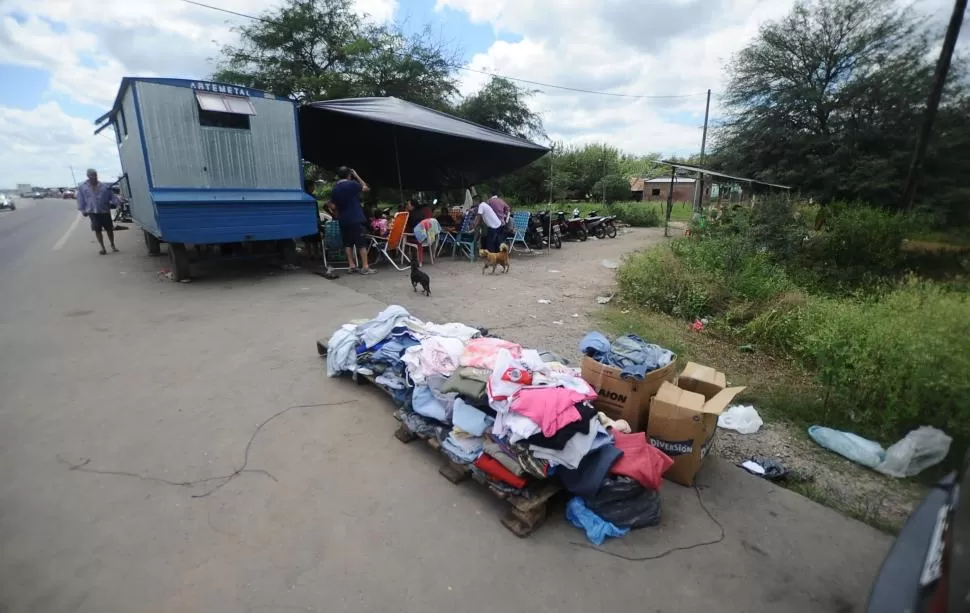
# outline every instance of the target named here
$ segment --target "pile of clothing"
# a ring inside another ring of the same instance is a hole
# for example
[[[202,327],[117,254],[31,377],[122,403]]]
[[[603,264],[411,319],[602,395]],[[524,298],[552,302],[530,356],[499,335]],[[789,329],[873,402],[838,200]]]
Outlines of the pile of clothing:
[[[580,515],[589,523],[608,526],[603,535],[656,524],[660,518],[659,488],[662,476],[673,460],[649,444],[643,433],[631,433],[626,421],[614,421],[592,407],[598,393],[574,370],[552,356],[502,339],[482,335],[480,330],[458,323],[438,325],[416,319],[401,306],[390,306],[371,320],[344,324],[329,340],[327,362],[330,377],[349,371],[369,375],[397,401],[403,424],[415,434],[440,441],[442,451],[454,462],[468,466],[478,479],[497,491],[531,497],[538,483],[555,478],[576,497],[570,504],[569,520]],[[597,535],[581,522],[591,540]]]
[[[621,369],[621,377],[641,380],[650,372],[666,366],[676,357],[673,352],[658,345],[649,343],[634,334],[622,336],[611,343],[605,335],[596,331],[590,331],[579,341],[579,352],[603,364]]]

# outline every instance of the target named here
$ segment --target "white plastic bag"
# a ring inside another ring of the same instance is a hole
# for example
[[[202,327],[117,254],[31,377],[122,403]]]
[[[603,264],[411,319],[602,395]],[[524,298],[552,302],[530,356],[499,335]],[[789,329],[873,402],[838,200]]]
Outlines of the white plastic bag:
[[[736,431],[741,434],[752,434],[757,432],[764,423],[762,419],[754,407],[750,405],[736,405],[729,408],[718,417],[718,427]]]
[[[924,426],[911,431],[902,439],[886,450],[884,459],[875,469],[880,472],[898,478],[914,476],[929,467],[939,463],[945,458],[949,450],[952,439],[943,432],[932,427]]]

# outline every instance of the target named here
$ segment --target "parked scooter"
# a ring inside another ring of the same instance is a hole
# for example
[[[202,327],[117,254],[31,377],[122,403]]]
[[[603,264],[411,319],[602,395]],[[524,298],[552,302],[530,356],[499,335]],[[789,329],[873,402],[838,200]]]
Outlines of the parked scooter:
[[[562,235],[559,225],[551,221],[551,215],[549,211],[542,211],[530,217],[530,226],[533,220],[534,220],[543,236],[548,235],[546,242],[551,248],[562,249]]]
[[[564,211],[558,211],[555,223],[558,226],[563,237],[567,239],[577,239],[580,241],[586,241],[589,234],[584,220],[579,215],[579,210],[575,209],[573,214],[573,218],[567,220]]]
[[[615,224],[615,216],[599,216],[597,211],[591,211],[586,218],[586,225],[588,232],[598,239],[602,239],[607,237],[614,238],[618,235]]]

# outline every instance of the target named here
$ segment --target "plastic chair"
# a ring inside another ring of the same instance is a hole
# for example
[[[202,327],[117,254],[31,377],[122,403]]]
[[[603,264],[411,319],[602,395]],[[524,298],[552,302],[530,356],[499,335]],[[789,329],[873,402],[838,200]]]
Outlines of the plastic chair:
[[[456,247],[452,256],[457,258],[460,254],[469,258],[469,261],[474,261],[478,253],[478,249],[477,245],[478,241],[477,232],[472,229],[477,213],[473,210],[466,213],[463,219],[459,230],[454,237]]]
[[[438,240],[442,235],[442,231],[438,220],[434,218],[429,218],[420,221],[415,227],[414,232],[409,234],[405,234],[405,248],[410,247],[415,249],[417,256],[418,262],[423,265],[423,250],[425,246],[428,248],[431,264],[434,264],[434,259]]]
[[[328,269],[337,270],[349,270],[355,267],[359,267],[359,263],[355,266],[351,266],[350,262],[347,262],[339,222],[335,221],[330,221],[325,223],[323,235],[323,246],[322,253],[324,266]],[[328,253],[336,254],[332,258],[328,258]],[[359,257],[355,250],[354,255],[355,260]],[[340,263],[344,263],[341,267]]]
[[[405,231],[409,212],[397,212],[390,222],[388,235],[384,237],[369,235],[372,248],[376,249],[394,268],[400,271],[410,267],[404,261],[410,261],[404,250],[405,242]],[[400,265],[393,259],[392,253],[399,255]]]
[[[530,216],[530,212],[517,212],[513,214],[514,232],[512,236],[506,239],[509,244],[510,251],[515,249],[516,243],[521,243],[525,251],[531,253],[532,249],[528,245],[525,240]]]

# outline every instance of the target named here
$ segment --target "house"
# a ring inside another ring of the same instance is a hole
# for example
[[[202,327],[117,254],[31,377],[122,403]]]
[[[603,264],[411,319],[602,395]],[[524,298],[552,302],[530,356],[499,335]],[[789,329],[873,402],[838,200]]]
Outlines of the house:
[[[649,179],[639,178],[630,179],[632,200],[641,201],[667,201],[671,180],[670,176]],[[674,177],[673,202],[692,202],[696,179],[683,177]],[[705,186],[704,200],[710,200],[710,184]]]

